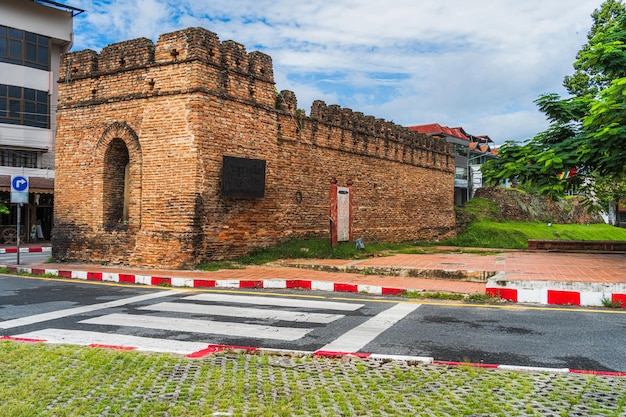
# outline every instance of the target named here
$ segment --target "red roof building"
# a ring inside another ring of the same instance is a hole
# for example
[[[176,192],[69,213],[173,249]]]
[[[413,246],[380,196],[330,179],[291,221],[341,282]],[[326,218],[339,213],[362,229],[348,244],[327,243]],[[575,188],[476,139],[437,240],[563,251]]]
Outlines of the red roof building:
[[[409,126],[409,129],[431,136],[445,139],[448,143],[453,143],[455,148],[455,192],[454,199],[455,205],[460,206],[470,199],[476,189],[482,187],[482,174],[480,171],[480,165],[489,159],[497,157],[497,149],[494,143],[489,136],[485,135],[477,136],[469,134],[461,127],[453,127],[443,126],[437,123]]]

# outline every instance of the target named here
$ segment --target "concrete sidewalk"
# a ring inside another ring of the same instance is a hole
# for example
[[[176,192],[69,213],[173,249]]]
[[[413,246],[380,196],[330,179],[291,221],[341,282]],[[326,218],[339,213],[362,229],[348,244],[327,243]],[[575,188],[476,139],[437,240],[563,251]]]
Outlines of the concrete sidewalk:
[[[188,287],[302,289],[345,292],[358,292],[381,295],[396,294],[406,291],[441,292],[471,294],[487,292],[515,302],[529,303],[601,306],[609,300],[626,306],[626,253],[570,253],[518,251],[507,251],[496,254],[469,253],[400,254],[357,260],[318,259],[314,260],[284,260],[263,266],[251,266],[241,269],[211,271],[196,271],[132,268],[125,267],[59,263],[4,265],[10,268],[36,274],[49,274],[70,278],[151,285],[170,285],[176,287]],[[21,248],[22,252],[50,251],[47,245],[32,245]]]

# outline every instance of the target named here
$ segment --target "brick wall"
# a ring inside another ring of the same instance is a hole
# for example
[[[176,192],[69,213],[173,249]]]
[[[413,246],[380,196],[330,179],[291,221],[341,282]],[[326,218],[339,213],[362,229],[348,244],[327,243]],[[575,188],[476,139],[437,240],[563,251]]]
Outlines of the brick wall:
[[[259,52],[247,53],[243,46],[231,41],[220,42],[216,34],[197,27],[162,35],[156,44],[143,38],[107,46],[100,54],[88,50],[65,54],[62,59],[59,94],[55,196],[55,225],[52,238],[54,259],[164,267],[190,267],[202,260],[232,258],[256,248],[295,238],[328,237],[331,180],[335,179],[340,186],[353,183],[353,237],[395,242],[438,239],[454,233],[453,186],[454,159],[451,147],[443,141],[412,132],[399,125],[319,101],[314,102],[309,116],[298,110],[295,94],[285,90],[276,97],[271,58]],[[226,156],[266,160],[265,198],[226,198],[221,195],[222,157]]]

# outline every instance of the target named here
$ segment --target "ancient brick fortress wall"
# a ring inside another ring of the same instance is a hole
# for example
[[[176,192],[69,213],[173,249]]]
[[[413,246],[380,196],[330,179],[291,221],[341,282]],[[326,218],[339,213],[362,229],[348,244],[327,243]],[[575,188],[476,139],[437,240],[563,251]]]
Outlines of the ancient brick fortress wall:
[[[287,90],[276,95],[271,57],[259,52],[247,53],[244,46],[231,41],[221,42],[215,34],[199,27],[161,35],[157,43],[143,38],[110,45],[98,53],[87,49],[63,56],[59,91],[55,196],[55,226],[53,232],[53,258],[61,260],[178,268],[190,267],[202,260],[231,258],[256,248],[295,238],[328,237],[331,179],[340,185],[353,184],[353,236],[367,241],[410,241],[438,239],[454,233],[453,187],[454,159],[450,145],[386,121],[316,100],[308,116],[297,110],[296,96]],[[224,198],[220,193],[223,155],[266,160],[265,198],[255,199]]]

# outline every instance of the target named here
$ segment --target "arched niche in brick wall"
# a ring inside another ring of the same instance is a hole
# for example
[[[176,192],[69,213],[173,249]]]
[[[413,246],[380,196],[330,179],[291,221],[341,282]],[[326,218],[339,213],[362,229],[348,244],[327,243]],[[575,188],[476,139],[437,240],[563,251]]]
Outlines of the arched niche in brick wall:
[[[95,160],[95,174],[99,176],[97,183],[102,187],[96,194],[101,197],[100,203],[102,211],[102,226],[104,230],[113,231],[135,231],[139,229],[141,224],[141,189],[142,159],[141,148],[138,137],[132,128],[124,122],[115,122],[107,127],[96,145],[94,154]],[[98,204],[98,200],[93,202]]]

